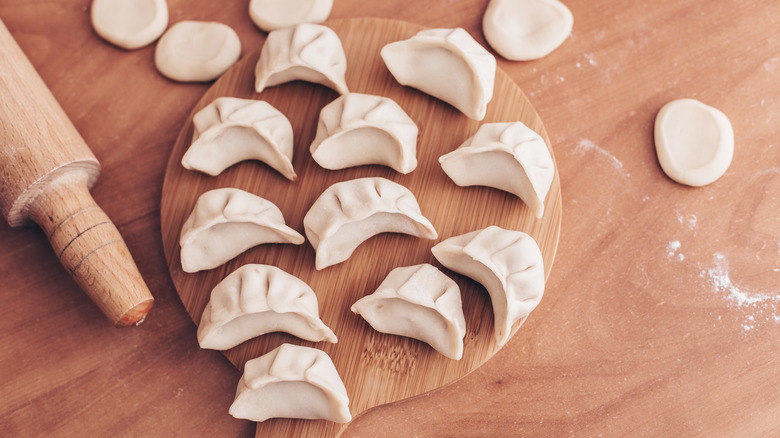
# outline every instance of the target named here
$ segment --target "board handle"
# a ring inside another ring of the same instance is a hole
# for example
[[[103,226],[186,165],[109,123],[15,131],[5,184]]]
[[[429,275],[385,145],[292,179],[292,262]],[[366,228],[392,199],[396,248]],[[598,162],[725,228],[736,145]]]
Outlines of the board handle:
[[[154,300],[117,228],[104,212],[95,202],[88,190],[89,172],[75,168],[42,187],[40,191],[27,205],[26,216],[35,221],[44,231],[62,265],[79,285],[118,328],[141,324],[145,318]]]

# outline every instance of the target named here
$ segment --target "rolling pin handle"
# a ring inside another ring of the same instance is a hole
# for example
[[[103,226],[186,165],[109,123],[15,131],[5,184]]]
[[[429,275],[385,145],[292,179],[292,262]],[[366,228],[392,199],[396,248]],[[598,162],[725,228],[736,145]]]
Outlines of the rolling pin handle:
[[[62,175],[56,180],[46,185],[28,205],[26,214],[44,230],[58,258],[67,271],[113,323],[119,327],[138,325],[143,321],[152,305],[153,299],[133,260],[127,247],[115,225],[95,202],[87,188],[88,172],[72,171]]]

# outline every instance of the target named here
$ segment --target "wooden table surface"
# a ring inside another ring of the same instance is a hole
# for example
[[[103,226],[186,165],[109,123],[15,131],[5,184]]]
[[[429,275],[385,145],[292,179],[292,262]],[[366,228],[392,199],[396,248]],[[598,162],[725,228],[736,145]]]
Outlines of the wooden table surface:
[[[780,436],[780,31],[780,2],[753,0],[663,0],[649,1],[567,0],[575,20],[571,38],[543,60],[521,63],[498,61],[532,101],[550,134],[559,168],[563,194],[563,225],[557,258],[541,304],[511,341],[484,366],[451,386],[413,400],[375,409],[354,420],[345,436]],[[227,415],[239,374],[218,352],[199,350],[193,324],[179,300],[167,272],[160,234],[160,196],[166,161],[181,124],[209,84],[175,84],[155,73],[152,47],[126,53],[100,40],[89,26],[89,0],[0,0],[0,16],[102,163],[104,170],[92,194],[122,232],[157,302],[141,327],[115,330],[62,270],[39,229],[0,229],[0,435],[17,437],[102,436],[254,436],[255,425]],[[722,110],[730,119],[736,135],[735,157],[724,177],[708,187],[690,188],[674,183],[663,174],[656,159],[652,137],[655,114],[666,101],[690,96]],[[401,19],[432,27],[463,27],[482,42],[481,17],[487,2],[474,0],[378,1],[336,0],[331,17],[373,16]],[[249,20],[246,1],[169,0],[172,23],[183,19],[217,20],[231,25],[241,37],[245,53],[260,48],[265,37]]]

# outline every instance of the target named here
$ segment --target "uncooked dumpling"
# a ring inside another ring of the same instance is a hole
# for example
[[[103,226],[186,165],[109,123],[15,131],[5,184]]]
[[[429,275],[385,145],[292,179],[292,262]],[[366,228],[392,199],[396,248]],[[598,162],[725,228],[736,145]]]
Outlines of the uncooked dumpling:
[[[157,44],[155,55],[155,64],[160,73],[172,80],[184,82],[193,82],[210,81],[220,76],[239,59],[241,52],[241,44],[238,36],[233,29],[224,24],[215,22],[183,21],[177,23],[170,27]]]
[[[130,50],[143,47],[151,43],[162,35],[168,24],[169,14],[166,0],[93,0],[91,7],[91,22],[96,33],[109,42],[119,47]]]
[[[247,340],[267,333],[279,331],[288,333],[308,341],[315,342],[324,341],[337,342],[336,336],[319,318],[318,300],[314,292],[306,283],[294,276],[274,266],[254,264],[249,264],[241,267],[223,279],[212,291],[198,327],[197,336],[201,348],[208,349],[227,350]]]
[[[485,117],[487,104],[492,99],[496,69],[496,59],[462,28],[453,29],[431,29],[421,31],[410,39],[389,44],[382,48],[381,55],[390,72],[400,84],[413,87],[450,104],[472,119],[481,120]]]
[[[663,171],[672,179],[682,184],[697,187],[712,183],[724,174],[732,161],[734,150],[734,133],[727,116],[717,109],[693,99],[680,99],[669,102],[659,111],[655,123],[655,142],[657,155]]]
[[[317,132],[310,149],[313,157],[318,164],[327,169],[341,169],[355,166],[375,164],[388,166],[405,175],[415,169],[417,165],[416,155],[418,128],[414,122],[399,105],[389,98],[357,93],[348,93],[336,99],[321,110]]]
[[[325,26],[308,23],[303,23],[298,25],[279,29],[269,33],[255,68],[255,89],[259,94],[265,88],[296,80],[318,83],[333,89],[343,95],[349,92],[345,78],[347,65],[346,58],[340,39],[333,30]]]
[[[351,307],[352,312],[359,314],[376,330],[381,332],[414,338],[426,343],[450,359],[458,360],[462,358],[466,325],[459,288],[456,283],[429,263],[415,266],[403,267],[392,270],[374,293],[359,300]]]
[[[388,232],[402,233],[428,239],[437,239],[437,233],[430,221],[422,215],[414,195],[405,187],[384,178],[374,177],[351,180],[333,184],[316,200],[304,218],[305,232],[316,253],[315,267],[319,270],[347,260],[358,246],[367,239],[381,233]]]
[[[284,243],[301,244],[305,241],[304,237],[286,225],[281,211],[271,202],[255,195],[235,188],[222,188],[209,191],[200,196],[191,214],[182,227],[180,238],[182,269],[189,273],[216,268],[250,248],[265,243]]]
[[[481,125],[476,134],[467,140],[456,150],[439,158],[444,172],[459,186],[471,186],[476,185],[492,187],[512,193],[519,197],[526,203],[537,218],[542,218],[544,210],[544,201],[553,180],[555,169],[551,155],[544,140],[535,132],[519,121],[512,123],[492,123]]]
[[[321,23],[327,19],[332,9],[333,0],[251,0],[249,7],[249,13],[252,20],[259,28],[265,31],[272,31],[277,29],[294,25],[301,23]]]
[[[322,419],[339,423],[350,422],[349,399],[345,387],[331,359],[325,352],[312,348],[287,344],[283,344],[272,351],[245,364],[244,372],[238,384],[235,399],[229,410],[230,415],[236,418],[260,422],[273,418]]]
[[[445,267],[476,280],[486,288],[490,296],[494,312],[495,338],[498,346],[504,345],[510,337],[514,324],[529,314],[540,303],[544,290],[545,276],[541,251],[532,237],[519,231],[506,230],[496,226],[490,227],[447,239],[432,248],[433,255]]]
[[[193,120],[193,143],[182,158],[182,165],[187,169],[200,171],[213,176],[217,175],[227,168],[241,161],[253,159],[263,161],[290,180],[295,180],[296,176],[291,161],[293,157],[293,129],[288,119],[271,105],[263,101],[230,97],[220,97],[194,115]]]
[[[483,31],[488,42],[500,55],[507,59],[517,61],[525,61],[539,59],[549,54],[563,43],[570,34],[573,26],[573,16],[567,7],[558,0],[491,0],[483,17]]]

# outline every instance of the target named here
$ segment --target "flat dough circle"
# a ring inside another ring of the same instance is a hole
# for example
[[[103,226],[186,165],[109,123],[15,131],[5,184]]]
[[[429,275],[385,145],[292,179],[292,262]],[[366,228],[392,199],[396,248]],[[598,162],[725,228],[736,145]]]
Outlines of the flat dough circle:
[[[655,121],[655,145],[660,164],[664,172],[672,179],[682,184],[696,187],[710,184],[722,176],[728,168],[732,160],[734,149],[734,136],[732,127],[727,117],[720,111],[693,99],[679,99],[667,103],[659,112]]]
[[[269,32],[277,29],[302,23],[321,23],[325,21],[330,14],[334,0],[251,0],[249,7],[249,13],[252,20],[256,26],[265,31]]]
[[[119,47],[130,50],[143,47],[153,42],[162,35],[168,24],[169,17],[167,0],[94,0],[91,7],[91,21],[95,32],[107,41]]]
[[[549,54],[563,43],[570,34],[573,26],[573,15],[566,6],[557,0],[491,0],[483,17],[483,31],[486,39],[492,48],[506,59],[516,61],[527,61],[541,58]]]
[[[182,21],[170,27],[157,44],[155,55],[155,64],[160,73],[173,80],[184,82],[194,82],[209,81],[217,78],[235,63],[241,55],[241,44],[238,36],[234,30],[225,24],[214,22],[188,21]]]

